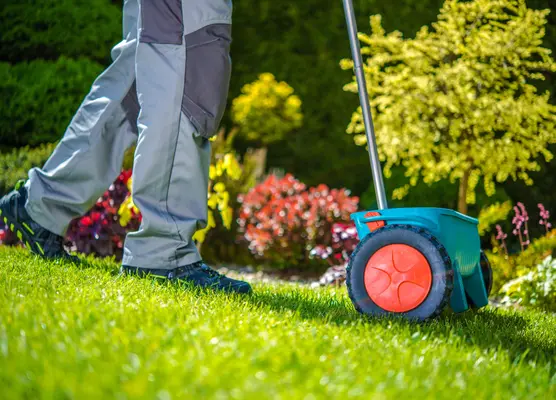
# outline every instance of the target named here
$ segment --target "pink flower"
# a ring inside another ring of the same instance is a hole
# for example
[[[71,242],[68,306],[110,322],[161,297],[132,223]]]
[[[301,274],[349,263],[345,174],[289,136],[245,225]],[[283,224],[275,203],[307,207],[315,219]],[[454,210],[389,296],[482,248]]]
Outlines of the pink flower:
[[[541,226],[545,226],[546,231],[548,232],[548,231],[552,226],[550,222],[548,221],[550,217],[550,212],[545,208],[543,204],[539,203],[538,206],[540,210],[540,219],[539,223]]]
[[[519,202],[517,204],[521,211],[522,217],[524,222],[529,220],[528,214],[525,207],[523,203]]]
[[[502,240],[507,238],[507,234],[504,233],[501,226],[500,225],[496,225],[497,233],[496,239],[498,240]]]

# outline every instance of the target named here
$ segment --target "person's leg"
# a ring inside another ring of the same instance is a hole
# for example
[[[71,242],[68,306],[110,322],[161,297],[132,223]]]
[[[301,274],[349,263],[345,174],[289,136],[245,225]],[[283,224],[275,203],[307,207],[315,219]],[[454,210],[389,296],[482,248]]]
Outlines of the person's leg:
[[[136,122],[139,108],[134,85],[135,73],[134,68],[139,7],[137,0],[126,0],[124,7],[124,40],[112,50],[113,63],[97,79],[70,124],[63,138],[43,168],[32,169],[29,173],[29,180],[23,185],[18,184],[15,190],[0,199],[0,217],[3,223],[22,240],[30,251],[47,258],[65,258],[78,263],[78,258],[66,254],[63,245],[63,236],[71,220],[86,213],[97,199],[113,181],[120,171],[125,150],[136,140],[137,134]]]
[[[136,62],[137,91],[141,109],[138,120],[139,136],[135,157],[133,173],[132,196],[143,217],[140,229],[128,235],[125,242],[123,264],[127,267],[169,270],[199,262],[201,258],[192,239],[196,230],[206,226],[208,178],[210,155],[210,137],[215,133],[225,108],[230,76],[231,2],[224,0],[181,0],[168,1],[140,0],[140,23]]]
[[[63,236],[71,220],[86,213],[105,190],[114,180],[120,172],[125,151],[137,140],[137,127],[136,123],[139,107],[135,90],[135,55],[137,44],[138,4],[137,0],[126,0],[124,6],[123,39],[112,51],[113,63],[95,80],[89,93],[85,98],[67,129],[64,136],[43,168],[31,169],[26,186],[28,194],[26,209],[31,218],[41,226],[58,235]]]

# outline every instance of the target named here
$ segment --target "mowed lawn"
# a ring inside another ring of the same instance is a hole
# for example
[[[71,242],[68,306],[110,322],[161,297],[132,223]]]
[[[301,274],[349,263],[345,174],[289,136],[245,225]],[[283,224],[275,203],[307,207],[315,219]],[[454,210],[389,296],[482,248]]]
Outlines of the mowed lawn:
[[[447,399],[491,399],[556,398],[556,318],[547,314],[489,309],[457,315],[449,314],[423,325],[410,324],[399,320],[376,320],[359,315],[352,306],[344,289],[313,289],[286,284],[279,285],[255,284],[253,295],[246,297],[217,294],[129,277],[118,277],[116,264],[108,261],[94,261],[83,267],[45,262],[17,249],[0,248],[0,399],[28,398],[126,398],[171,399],[236,398],[331,399],[348,398],[381,399],[424,398]]]

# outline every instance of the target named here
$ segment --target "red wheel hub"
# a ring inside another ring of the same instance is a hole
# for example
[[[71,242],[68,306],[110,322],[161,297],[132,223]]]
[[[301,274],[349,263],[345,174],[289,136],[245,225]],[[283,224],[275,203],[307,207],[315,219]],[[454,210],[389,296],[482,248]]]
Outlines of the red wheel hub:
[[[432,282],[432,273],[429,263],[423,254],[413,247],[403,244],[393,244],[383,247],[373,254],[367,263],[364,276],[365,287],[369,296],[375,304],[387,311],[400,313],[409,311],[419,306],[429,294]]]

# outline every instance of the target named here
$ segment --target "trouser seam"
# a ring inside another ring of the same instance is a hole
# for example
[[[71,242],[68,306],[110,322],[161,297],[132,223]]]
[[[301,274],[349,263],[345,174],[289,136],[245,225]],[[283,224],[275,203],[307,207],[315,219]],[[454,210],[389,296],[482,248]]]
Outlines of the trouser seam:
[[[166,188],[165,198],[164,202],[166,215],[170,216],[171,223],[173,223],[175,227],[177,235],[180,241],[186,242],[182,236],[180,232],[178,224],[176,220],[172,214],[169,209],[169,195],[172,177],[174,172],[175,166],[175,161],[181,128],[182,119],[181,104],[178,110],[178,122],[176,131],[172,155]],[[187,61],[186,44],[185,42],[181,45],[184,52],[185,61],[183,67],[183,76],[182,83],[185,87],[185,73]],[[179,258],[177,250],[177,246],[174,250],[174,256],[176,263]],[[182,91],[177,92],[181,93]]]
[[[181,125],[181,110],[179,113],[179,120],[177,128],[177,131],[175,135],[174,148],[170,165],[170,170],[166,189],[165,202],[165,210],[167,214],[170,218],[176,229],[177,234],[179,238],[182,242],[185,242],[179,230],[177,222],[172,214],[169,209],[168,202],[169,204],[169,194],[172,176],[174,171],[175,158],[177,150],[177,146],[179,141],[179,137]],[[176,261],[178,260],[177,247],[174,251]]]

